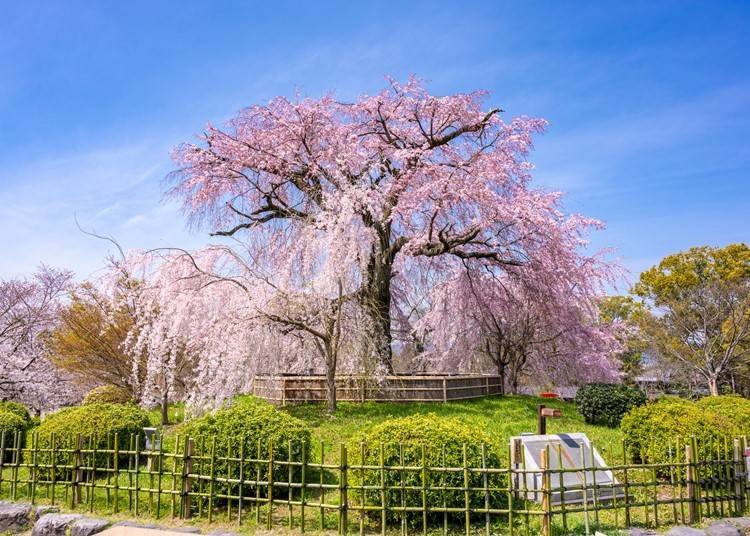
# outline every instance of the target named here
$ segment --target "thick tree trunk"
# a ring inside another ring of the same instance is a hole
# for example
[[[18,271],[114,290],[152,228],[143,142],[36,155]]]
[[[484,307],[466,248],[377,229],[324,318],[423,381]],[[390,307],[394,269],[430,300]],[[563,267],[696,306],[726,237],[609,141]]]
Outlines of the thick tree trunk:
[[[335,378],[336,367],[327,363],[326,372],[327,403],[327,413],[332,414],[337,410],[337,402]]]
[[[718,396],[719,394],[718,382],[718,378],[715,376],[708,378],[709,388],[709,389],[711,396]]]
[[[388,374],[393,373],[391,321],[390,311],[391,307],[391,281],[393,274],[393,259],[390,250],[390,230],[380,230],[378,243],[373,247],[368,264],[366,276],[360,300],[363,308],[371,320],[372,326],[372,344],[378,360]]]
[[[165,391],[161,401],[161,425],[169,425],[168,399],[168,393],[169,392]]]
[[[506,365],[503,363],[497,365],[497,372],[500,378],[500,394],[505,396],[506,392],[505,386],[506,380]]]
[[[519,362],[517,359],[512,361],[510,366],[509,371],[508,377],[511,394],[515,395],[519,394],[520,386],[521,375],[525,364],[525,358],[523,362]]]

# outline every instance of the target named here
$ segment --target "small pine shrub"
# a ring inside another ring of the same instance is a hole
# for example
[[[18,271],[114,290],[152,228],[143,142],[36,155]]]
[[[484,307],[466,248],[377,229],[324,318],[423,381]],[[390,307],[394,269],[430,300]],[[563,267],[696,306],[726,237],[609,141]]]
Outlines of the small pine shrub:
[[[208,461],[213,451],[216,457],[237,457],[241,454],[246,458],[269,460],[269,446],[273,449],[274,460],[285,461],[289,459],[300,462],[303,449],[310,444],[310,433],[304,422],[276,408],[266,401],[251,397],[244,397],[235,400],[233,404],[213,412],[188,421],[182,428],[183,446],[185,437],[194,438],[194,454],[201,457],[195,470],[208,474],[210,469]],[[214,465],[214,473],[223,477],[238,478],[240,473],[240,463],[217,459]],[[260,466],[262,480],[268,478],[268,463],[258,464],[245,462],[244,475],[254,474]],[[286,482],[289,476],[288,466],[279,464],[274,467],[273,481]],[[215,484],[215,492],[223,494],[238,494],[238,485]],[[299,467],[293,467],[292,478],[298,478]],[[242,493],[248,493],[252,487],[245,485]],[[264,494],[268,489],[263,485],[259,493]]]
[[[128,450],[140,434],[142,446],[143,428],[150,425],[149,416],[147,412],[132,404],[110,404],[98,403],[62,409],[46,417],[37,429],[38,444],[41,449],[51,449],[53,433],[56,449],[60,449],[55,455],[55,465],[71,464],[73,453],[65,451],[75,448],[79,434],[87,449],[95,445],[99,448],[113,448],[116,436],[119,450]],[[109,460],[112,464],[112,454],[103,453],[96,456],[96,466],[103,469]],[[43,450],[39,454],[39,464],[44,465],[52,465],[52,454]],[[91,465],[91,454],[86,454],[85,465]],[[120,466],[128,461],[126,456],[120,456]]]
[[[427,488],[427,504],[463,508],[465,503],[463,470],[449,472],[432,470],[431,467],[444,467],[463,468],[465,451],[465,465],[471,468],[486,467],[500,467],[500,446],[482,430],[459,419],[438,417],[434,414],[426,414],[388,420],[356,435],[348,444],[349,463],[356,465],[411,467],[420,468],[416,470],[387,469],[384,476],[386,487],[393,488],[386,492],[387,505],[402,506],[402,497],[407,506],[422,506],[422,467],[425,467],[424,475]],[[353,468],[349,473],[349,481],[355,488],[362,485],[380,487],[381,472],[376,469],[361,471]],[[363,499],[366,505],[381,505],[380,489],[364,490],[353,489],[353,501],[358,502]],[[471,508],[484,507],[484,491],[472,491],[469,498]],[[482,474],[469,472],[469,487],[482,488],[485,484]],[[488,481],[489,488],[499,488],[508,485],[500,475],[490,475]],[[496,507],[507,502],[506,494],[490,491],[490,501]],[[405,518],[410,525],[419,525],[422,521],[421,513],[408,513]],[[443,520],[443,514],[430,514],[428,523]],[[401,519],[399,514],[389,511],[390,520]],[[459,514],[450,514],[452,522],[459,521]],[[407,489],[403,496],[399,486],[403,484]]]
[[[591,383],[579,388],[575,400],[579,413],[583,416],[586,423],[617,427],[625,414],[633,408],[644,405],[647,400],[645,393],[640,389],[622,384]]]
[[[120,404],[133,403],[134,401],[130,393],[124,388],[114,385],[103,385],[93,389],[86,394],[81,405],[99,404],[103,403],[114,404]]]

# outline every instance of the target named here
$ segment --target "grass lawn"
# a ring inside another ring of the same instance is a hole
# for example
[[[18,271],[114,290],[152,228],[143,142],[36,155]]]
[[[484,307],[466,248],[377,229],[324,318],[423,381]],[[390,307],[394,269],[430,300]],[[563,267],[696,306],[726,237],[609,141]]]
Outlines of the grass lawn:
[[[457,402],[440,403],[389,403],[377,402],[359,403],[341,402],[335,415],[327,415],[324,404],[309,404],[297,406],[288,406],[281,409],[308,423],[312,431],[314,440],[333,446],[346,441],[358,433],[388,419],[421,414],[434,414],[436,418],[457,418],[485,431],[501,444],[507,444],[510,437],[525,432],[535,432],[537,424],[537,407],[540,403],[562,410],[563,418],[547,420],[548,434],[580,432],[586,433],[609,463],[620,462],[622,457],[621,436],[619,429],[585,424],[573,403],[553,400],[542,400],[536,397],[524,396],[504,396],[483,398]]]

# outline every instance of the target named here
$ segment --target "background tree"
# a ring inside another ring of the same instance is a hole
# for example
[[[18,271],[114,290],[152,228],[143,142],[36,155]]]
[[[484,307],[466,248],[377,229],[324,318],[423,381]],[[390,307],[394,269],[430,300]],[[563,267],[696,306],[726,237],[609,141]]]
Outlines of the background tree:
[[[702,377],[712,395],[719,395],[719,382],[735,367],[746,359],[750,350],[748,343],[750,336],[750,248],[744,244],[733,244],[723,248],[699,247],[666,257],[656,266],[642,273],[633,291],[653,309],[653,314],[645,318],[641,325],[649,341],[660,354]]]
[[[553,282],[564,288],[529,287],[525,278],[499,277],[490,271],[474,272],[468,270],[436,289],[433,307],[423,318],[420,328],[429,331],[430,347],[425,356],[452,370],[480,369],[486,371],[488,363],[492,372],[498,374],[514,394],[518,392],[523,376],[532,372],[538,381],[568,385],[586,381],[615,379],[616,373],[611,357],[618,347],[606,326],[597,324],[595,304],[598,300],[598,276],[589,272],[587,263],[578,270],[564,271],[567,277]],[[594,271],[601,270],[600,276],[607,273],[606,267],[598,267]]]
[[[4,280],[0,281],[0,399],[20,401],[38,412],[78,400],[82,394],[71,383],[70,378],[59,370],[50,362],[44,342],[46,334],[54,327],[57,312],[65,295],[71,284],[71,272],[42,266],[31,277]]]
[[[141,380],[133,375],[135,357],[126,349],[126,342],[135,325],[134,310],[123,297],[129,283],[121,280],[116,291],[118,297],[107,296],[91,282],[82,283],[72,292],[69,303],[59,310],[57,324],[47,339],[51,360],[60,368],[72,374],[83,387],[90,388],[104,384],[115,385],[125,390],[132,399],[138,399]]]
[[[193,252],[173,250],[156,255],[152,253],[133,257],[131,268],[144,283],[139,289],[137,318],[146,320],[139,328],[131,350],[145,353],[146,393],[165,380],[170,387],[181,376],[172,361],[159,357],[173,355],[173,348],[181,348],[182,356],[191,356],[188,379],[182,383],[189,400],[198,406],[213,405],[238,392],[247,391],[256,374],[266,372],[305,372],[322,369],[326,374],[329,412],[336,409],[335,375],[342,362],[342,350],[348,360],[367,354],[367,349],[357,345],[363,343],[367,318],[362,316],[358,301],[348,282],[339,280],[333,289],[326,287],[325,282],[305,279],[301,273],[290,274],[272,270],[266,275],[259,259],[252,265],[234,255],[230,248],[213,247]],[[234,378],[234,390],[226,390],[228,375]],[[236,336],[242,345],[226,344],[231,336]]]
[[[635,378],[643,372],[644,354],[648,349],[648,343],[645,339],[640,329],[640,324],[648,313],[643,304],[630,296],[615,296],[604,297],[599,304],[599,313],[601,321],[609,326],[621,345],[622,351],[617,354],[622,379],[627,383],[635,383]]]
[[[559,194],[530,188],[530,166],[526,159],[534,133],[542,131],[545,121],[520,117],[505,123],[498,108],[484,108],[482,92],[439,97],[431,95],[413,79],[404,86],[395,83],[375,96],[363,96],[352,103],[340,103],[330,97],[292,101],[280,98],[242,110],[225,128],[207,127],[199,144],[185,144],[174,152],[178,166],[170,196],[181,200],[193,223],[207,225],[213,235],[233,237],[235,254],[252,259],[269,254],[279,262],[294,263],[299,271],[315,270],[315,278],[333,283],[343,276],[358,281],[357,295],[361,308],[369,317],[376,356],[386,371],[392,371],[393,310],[401,310],[398,274],[411,273],[412,264],[436,260],[436,268],[449,275],[467,263],[501,272],[520,267],[533,268],[517,272],[516,277],[558,277],[558,257],[575,254],[582,242],[581,233],[599,223],[579,216],[565,216],[559,208]]]

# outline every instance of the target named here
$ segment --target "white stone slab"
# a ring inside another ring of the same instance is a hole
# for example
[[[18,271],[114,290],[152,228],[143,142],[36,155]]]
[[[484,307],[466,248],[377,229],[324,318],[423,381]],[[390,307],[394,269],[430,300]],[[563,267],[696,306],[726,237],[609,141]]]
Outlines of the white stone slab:
[[[624,496],[621,486],[616,480],[606,463],[585,434],[581,433],[566,434],[524,435],[510,438],[514,469],[527,472],[515,475],[514,487],[518,490],[517,495],[530,501],[541,502],[542,475],[541,466],[542,451],[548,449],[549,469],[554,470],[559,468],[576,470],[562,473],[562,482],[565,489],[561,490],[561,474],[553,472],[550,476],[551,494],[550,498],[553,505],[561,504],[563,497],[565,504],[575,504],[599,502],[608,502]]]

